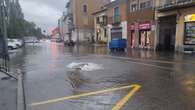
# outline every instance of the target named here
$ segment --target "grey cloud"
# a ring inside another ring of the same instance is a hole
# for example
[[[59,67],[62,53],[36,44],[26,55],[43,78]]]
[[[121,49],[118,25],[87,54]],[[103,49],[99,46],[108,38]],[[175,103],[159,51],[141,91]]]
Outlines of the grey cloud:
[[[58,18],[62,15],[62,11],[64,10],[65,6],[67,0],[20,0],[20,3],[24,13],[25,17],[27,20],[35,22],[38,26],[45,30],[47,30],[47,32],[49,32],[54,28],[57,26],[57,22]]]

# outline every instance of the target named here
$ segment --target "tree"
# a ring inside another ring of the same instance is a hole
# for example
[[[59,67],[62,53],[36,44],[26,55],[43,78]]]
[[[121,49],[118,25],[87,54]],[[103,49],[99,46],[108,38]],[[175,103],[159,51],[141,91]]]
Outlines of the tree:
[[[24,15],[22,11],[21,7],[18,0],[14,0],[14,1],[7,0],[7,6],[9,6],[9,8],[7,8],[9,22],[8,23],[8,29],[7,27],[8,33],[8,37],[11,38],[19,38],[27,36],[31,36],[40,37],[43,35],[41,31],[41,28],[37,27],[35,23],[31,22],[28,21],[24,19]]]

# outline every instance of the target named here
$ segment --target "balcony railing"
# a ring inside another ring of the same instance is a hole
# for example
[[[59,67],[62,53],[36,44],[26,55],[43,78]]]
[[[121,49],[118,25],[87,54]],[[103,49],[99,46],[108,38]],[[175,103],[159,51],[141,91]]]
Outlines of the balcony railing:
[[[172,0],[166,1],[168,0],[163,0],[163,1],[162,5],[161,3],[158,9],[160,11],[164,11],[173,9],[186,7],[195,5],[195,0]]]
[[[97,18],[97,24],[100,24],[102,26],[106,26],[107,24],[107,20],[108,22],[107,17],[108,16],[101,16]]]
[[[121,22],[121,18],[120,15],[116,15],[112,17],[109,17],[108,19],[108,23],[111,24],[116,24]]]
[[[9,60],[8,56],[4,55],[0,55],[0,72],[5,72],[3,73],[9,72],[9,68],[8,64]]]

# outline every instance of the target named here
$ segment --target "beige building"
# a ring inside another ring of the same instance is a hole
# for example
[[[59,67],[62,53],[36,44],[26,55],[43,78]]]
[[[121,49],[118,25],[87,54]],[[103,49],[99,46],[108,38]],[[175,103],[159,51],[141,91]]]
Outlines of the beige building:
[[[110,0],[70,0],[71,8],[72,6],[73,23],[73,28],[74,28],[72,32],[72,37],[74,41],[81,41],[79,42],[86,41],[91,41],[93,39],[94,33],[94,18],[92,14],[93,13],[98,10],[104,5],[110,2]]]
[[[169,50],[183,52],[184,50],[189,51],[194,51],[195,49],[195,0],[156,0],[156,4],[158,8],[157,7],[156,14],[156,18],[158,31],[156,33],[157,36],[155,40],[157,49],[162,50]]]

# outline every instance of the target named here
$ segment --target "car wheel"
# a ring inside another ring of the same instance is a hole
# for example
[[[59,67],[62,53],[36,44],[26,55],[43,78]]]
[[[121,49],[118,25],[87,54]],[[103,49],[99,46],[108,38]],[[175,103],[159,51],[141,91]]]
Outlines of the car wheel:
[[[19,48],[21,46],[18,44],[15,45]]]
[[[13,50],[14,48],[12,46],[8,46],[8,50]]]

